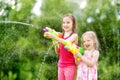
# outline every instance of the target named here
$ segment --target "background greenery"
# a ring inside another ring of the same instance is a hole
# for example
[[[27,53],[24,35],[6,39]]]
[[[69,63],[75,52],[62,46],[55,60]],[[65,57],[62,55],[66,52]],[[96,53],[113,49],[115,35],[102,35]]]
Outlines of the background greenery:
[[[5,0],[0,0],[0,12],[4,11],[0,17],[0,79],[3,80],[57,80],[57,65],[58,57],[55,53],[52,44],[51,40],[45,39],[43,36],[43,29],[47,26],[51,27],[57,31],[61,31],[61,20],[63,15],[68,13],[72,13],[76,18],[77,22],[77,30],[79,37],[79,46],[80,44],[80,38],[82,34],[83,33],[88,30],[92,30],[96,32],[98,36],[101,46],[99,62],[98,69],[98,76],[99,80],[119,80],[120,78],[120,54],[119,56],[120,50],[120,21],[117,17],[118,13],[119,15],[118,9],[120,5],[117,1],[118,0],[88,0],[86,8],[82,9],[80,9],[79,5],[71,0],[42,0],[42,5],[40,9],[41,11],[41,15],[39,16],[34,15],[36,14],[31,13],[31,9],[32,9],[36,1],[34,0],[15,0],[14,7],[15,5],[15,9],[12,8],[12,5],[7,2],[3,1]],[[28,25],[14,22],[8,22],[10,23],[2,22],[3,21],[8,21],[15,21],[19,22],[28,23]],[[20,10],[17,10],[17,6],[18,4],[22,4]]]

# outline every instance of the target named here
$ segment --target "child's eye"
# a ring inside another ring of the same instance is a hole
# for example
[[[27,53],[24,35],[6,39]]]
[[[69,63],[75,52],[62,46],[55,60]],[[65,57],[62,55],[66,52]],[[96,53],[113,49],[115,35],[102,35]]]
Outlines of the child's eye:
[[[85,41],[82,42],[85,43]]]
[[[68,25],[70,22],[67,22]]]
[[[61,22],[64,24],[66,22]]]

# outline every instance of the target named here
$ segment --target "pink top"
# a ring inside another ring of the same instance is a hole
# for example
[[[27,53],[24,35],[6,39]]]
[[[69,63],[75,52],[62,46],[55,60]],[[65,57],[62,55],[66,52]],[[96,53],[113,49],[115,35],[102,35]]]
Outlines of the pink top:
[[[76,66],[75,61],[73,54],[69,52],[69,51],[65,49],[63,44],[60,44],[60,48],[59,46],[60,52],[59,57],[58,66],[61,67],[72,66]],[[62,38],[65,40],[70,37],[69,35],[67,38]]]
[[[79,64],[78,65],[77,76],[76,80],[97,80],[97,61],[96,64],[94,66],[90,67],[89,67],[81,60]],[[83,56],[90,60],[91,60],[91,53],[84,53],[84,55]]]

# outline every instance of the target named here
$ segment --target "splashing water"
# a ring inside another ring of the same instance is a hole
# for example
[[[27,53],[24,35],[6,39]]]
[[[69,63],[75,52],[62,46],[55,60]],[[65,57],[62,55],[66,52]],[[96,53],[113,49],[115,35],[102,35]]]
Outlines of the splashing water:
[[[52,46],[50,45],[50,47],[48,49],[43,59],[42,63],[41,63],[40,68],[39,67],[38,74],[37,74],[37,78],[35,80],[41,80],[42,72],[41,71],[42,70],[42,67],[44,65],[46,58],[49,53],[51,49],[54,45],[53,43]],[[33,80],[34,80],[34,79]]]
[[[28,26],[36,28],[36,26],[35,25],[22,22],[14,21],[0,21],[0,24],[18,24],[26,26],[30,27]],[[15,44],[14,42],[13,44]],[[12,56],[12,55],[11,54],[11,56]]]
[[[119,58],[120,54],[119,56],[120,52],[120,33],[118,28],[117,33],[118,42],[117,45],[118,43],[117,52],[118,50],[117,55],[118,57],[118,61],[120,61],[120,56]],[[120,62],[118,62],[118,66],[120,66]],[[119,74],[117,74],[117,78],[119,78]],[[119,71],[119,70],[118,69],[118,71]]]
[[[36,77],[36,78],[32,80],[41,80],[42,72],[41,72],[44,64],[47,56],[49,53],[51,49],[54,45],[53,43],[51,46],[50,44],[50,46],[47,51],[46,51],[41,64],[40,64],[37,74],[35,75]],[[26,26],[30,27],[28,26],[36,28],[38,28],[34,25],[30,24],[21,22],[13,21],[0,21],[0,24],[18,24]],[[16,53],[16,50],[14,51],[13,52],[11,55],[10,54],[6,54],[9,55],[9,57],[7,56],[6,60],[7,59],[6,61],[12,60],[10,59],[13,58],[15,53]],[[3,63],[2,66],[4,65]],[[6,57],[6,56],[5,55],[5,57]]]
[[[11,24],[9,23],[15,24],[19,24],[27,26],[32,26],[33,28],[34,25],[26,23],[14,21],[0,21],[0,23]]]

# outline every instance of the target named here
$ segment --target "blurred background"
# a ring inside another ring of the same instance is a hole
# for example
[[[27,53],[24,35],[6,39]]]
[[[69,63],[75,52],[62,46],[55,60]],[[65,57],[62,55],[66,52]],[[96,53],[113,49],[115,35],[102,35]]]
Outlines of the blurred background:
[[[57,67],[58,55],[56,55],[52,44],[52,41],[43,37],[43,33],[44,33],[43,29],[47,26],[61,32],[61,21],[64,14],[70,13],[74,15],[77,21],[77,32],[79,36],[79,47],[81,44],[80,38],[82,34],[83,33],[88,30],[92,30],[96,32],[97,33],[101,48],[100,51],[100,55],[98,67],[98,80],[119,80],[120,78],[120,0],[0,0],[0,80],[57,80]]]

